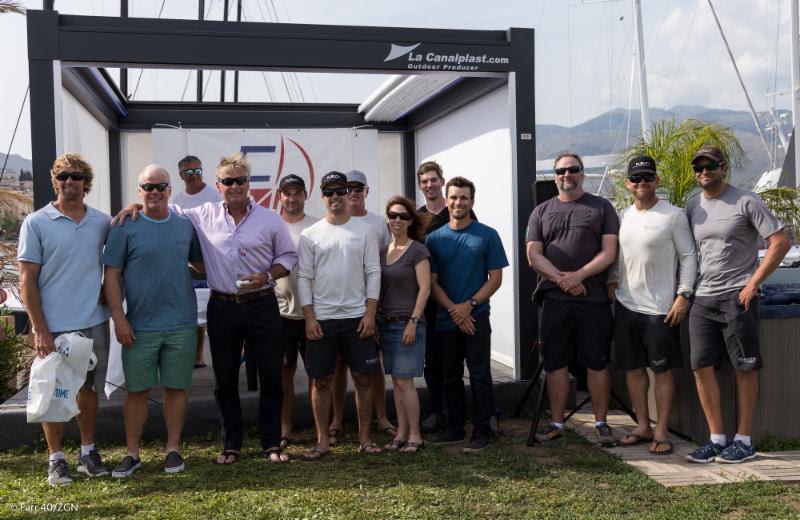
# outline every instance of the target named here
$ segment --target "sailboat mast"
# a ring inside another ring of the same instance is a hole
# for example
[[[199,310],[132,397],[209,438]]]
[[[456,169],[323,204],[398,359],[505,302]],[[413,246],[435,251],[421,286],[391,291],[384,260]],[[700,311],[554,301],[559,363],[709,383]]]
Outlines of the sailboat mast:
[[[800,32],[799,13],[800,9],[798,6],[800,0],[791,0],[791,17],[790,32],[791,40],[790,53],[792,72],[791,92],[792,92],[791,100],[793,124],[794,160],[794,177],[796,186],[800,186],[800,136],[797,131],[800,127],[800,42],[799,40]]]
[[[633,0],[635,39],[635,51],[637,60],[637,64],[640,104],[642,135],[645,141],[649,140],[649,134],[651,130],[651,125],[649,103],[647,87],[646,66],[644,52],[644,41],[642,27],[641,4],[640,0]]]

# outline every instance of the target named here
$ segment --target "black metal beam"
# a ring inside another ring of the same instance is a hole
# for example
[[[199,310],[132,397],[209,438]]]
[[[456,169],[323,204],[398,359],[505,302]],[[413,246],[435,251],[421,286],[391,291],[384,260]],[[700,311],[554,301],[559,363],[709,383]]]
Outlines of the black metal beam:
[[[106,90],[101,84],[98,76],[106,81],[99,72],[84,68],[63,67],[61,71],[62,85],[72,95],[106,128],[115,128],[119,117],[125,115],[122,100],[116,97],[118,93],[112,89],[113,82],[106,83]]]
[[[196,71],[196,101],[200,104],[203,100],[203,72],[201,68]],[[198,0],[198,21],[204,20],[205,14],[205,0]]]
[[[128,68],[120,68],[120,80],[119,87],[122,93],[123,93],[124,99],[128,99]],[[120,18],[128,18],[129,14],[129,0],[120,0]]]
[[[116,129],[108,129],[109,151],[109,180],[110,198],[111,214],[114,215],[122,209],[122,174],[121,133]]]
[[[416,156],[415,133],[413,131],[403,132],[402,139],[402,160],[403,192],[404,196],[416,202],[417,185],[416,172],[417,167],[416,160]]]

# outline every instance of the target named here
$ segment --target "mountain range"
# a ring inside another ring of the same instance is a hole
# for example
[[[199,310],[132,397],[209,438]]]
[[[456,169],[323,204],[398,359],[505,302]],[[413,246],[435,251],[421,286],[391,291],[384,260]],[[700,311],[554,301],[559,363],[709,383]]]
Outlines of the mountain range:
[[[23,157],[17,154],[11,154],[8,158],[6,165],[6,170],[20,171],[22,169],[30,171],[32,170],[32,164],[31,160]],[[0,167],[1,167],[6,158],[6,154],[0,152]]]

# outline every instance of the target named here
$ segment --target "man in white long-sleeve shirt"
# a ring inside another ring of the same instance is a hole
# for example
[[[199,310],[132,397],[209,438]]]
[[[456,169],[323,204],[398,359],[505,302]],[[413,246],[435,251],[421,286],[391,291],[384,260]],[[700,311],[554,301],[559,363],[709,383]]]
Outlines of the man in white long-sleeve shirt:
[[[636,156],[629,162],[626,185],[635,202],[620,214],[619,257],[609,273],[608,286],[610,299],[616,299],[614,344],[616,368],[625,370],[628,390],[637,418],[637,426],[632,433],[622,438],[619,443],[626,446],[649,442],[651,454],[671,454],[673,448],[667,437],[674,388],[673,369],[682,367],[683,361],[681,352],[678,325],[687,315],[696,275],[697,263],[693,236],[686,216],[682,210],[658,198],[655,194],[659,179],[654,158],[647,156]],[[654,372],[656,404],[658,419],[654,432],[650,426],[647,395],[650,380],[644,367],[648,367]]]
[[[322,199],[327,211],[326,217],[302,232],[299,243],[298,289],[306,326],[307,344],[307,372],[313,381],[312,394],[312,406],[317,433],[317,444],[303,455],[306,460],[318,460],[330,451],[328,426],[332,397],[332,382],[339,354],[345,359],[355,383],[359,428],[360,452],[377,453],[381,451],[370,439],[372,400],[370,390],[370,374],[379,367],[378,356],[374,342],[375,318],[380,290],[380,266],[377,237],[368,224],[350,218],[346,208],[347,178],[341,172],[332,171],[323,176],[321,183]]]

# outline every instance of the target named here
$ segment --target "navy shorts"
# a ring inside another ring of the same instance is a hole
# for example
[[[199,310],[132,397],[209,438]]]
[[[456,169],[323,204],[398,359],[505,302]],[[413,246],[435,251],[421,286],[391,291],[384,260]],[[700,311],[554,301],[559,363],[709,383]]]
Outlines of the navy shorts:
[[[718,365],[723,352],[726,352],[735,370],[742,372],[762,369],[759,339],[759,299],[755,298],[751,301],[747,312],[739,301],[740,288],[718,296],[695,296],[689,315],[689,324],[691,363],[692,370]]]
[[[544,298],[542,308],[540,327],[541,350],[544,370],[551,372],[565,367],[574,362],[593,370],[604,370],[609,364],[610,344],[613,331],[613,317],[610,304],[604,303],[587,303]]]
[[[307,344],[305,325],[305,320],[301,319],[289,319],[281,316],[282,326],[282,341],[284,353],[283,366],[288,367],[296,366],[297,363],[298,353],[305,363],[306,356]]]
[[[631,370],[648,367],[657,373],[666,371],[670,369],[683,367],[683,360],[680,343],[679,326],[669,326],[664,321],[666,315],[652,315],[636,312],[628,309],[617,301],[614,310],[615,327],[614,332],[614,368],[624,370]]]
[[[309,376],[313,379],[323,379],[335,373],[339,355],[343,357],[352,371],[359,373],[370,373],[376,371],[379,367],[378,353],[375,344],[374,337],[359,338],[357,330],[361,318],[319,320],[324,336],[319,340],[307,340],[306,368]]]

